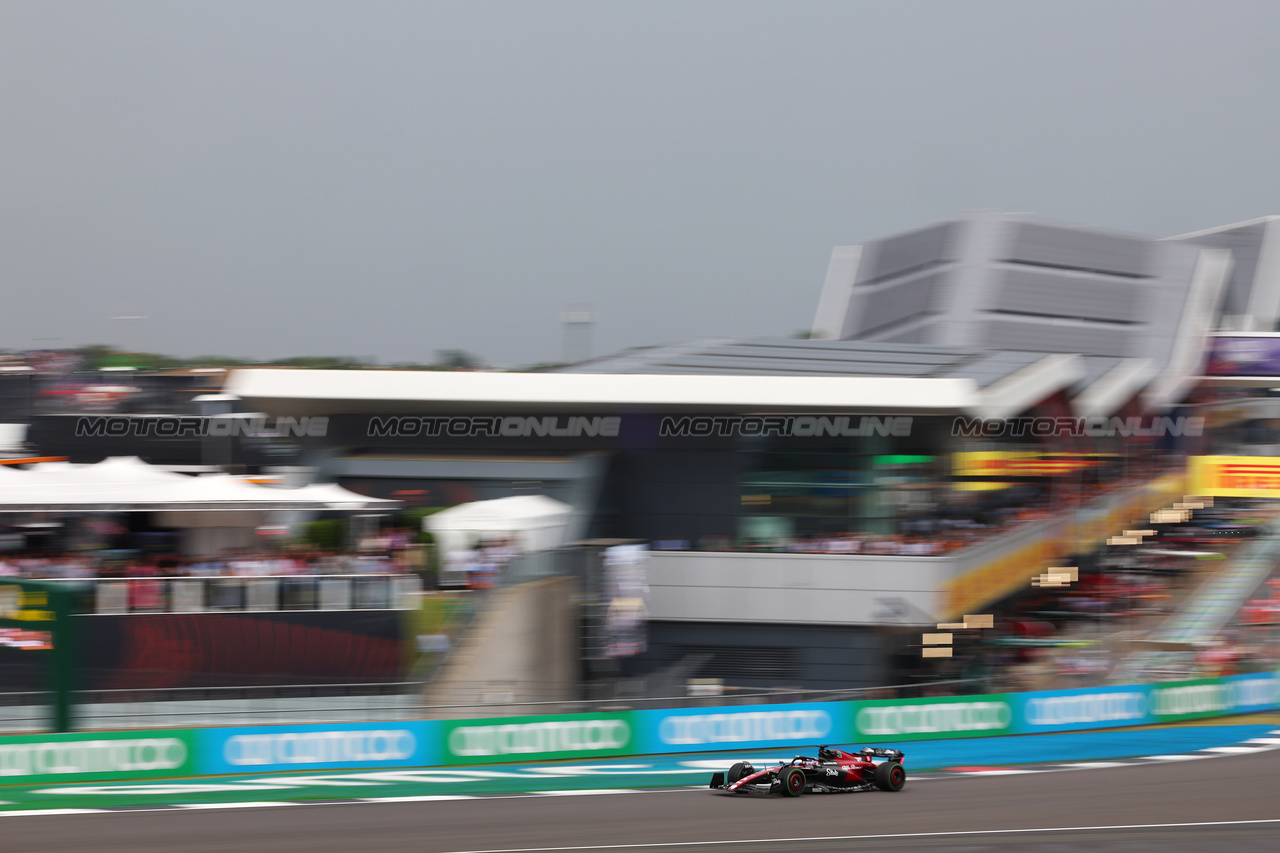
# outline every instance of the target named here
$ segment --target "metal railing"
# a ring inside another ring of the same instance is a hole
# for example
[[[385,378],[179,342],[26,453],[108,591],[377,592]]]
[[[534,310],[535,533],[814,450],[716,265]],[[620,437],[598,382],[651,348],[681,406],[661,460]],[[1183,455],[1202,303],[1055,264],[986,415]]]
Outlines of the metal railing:
[[[253,687],[214,687],[76,691],[75,722],[79,729],[148,728],[274,723],[307,723],[409,720],[421,715],[420,684],[413,682],[380,683],[292,685]],[[0,731],[14,732],[42,730],[48,722],[47,692],[0,692]]]
[[[65,582],[90,585],[94,615],[114,615],[133,613],[185,613],[302,610],[413,609],[422,588],[421,578],[413,574],[327,574],[319,575],[137,577],[76,579]]]
[[[286,685],[267,687],[173,688],[139,690],[94,690],[77,692],[76,725],[83,730],[303,723],[360,722],[511,716],[525,714],[559,714],[648,709],[667,709],[912,697],[924,695],[950,695],[980,686],[977,681],[969,679],[929,683],[829,690],[780,689],[766,690],[730,690],[722,695],[609,698],[582,700],[500,701],[517,686],[524,694],[537,693],[527,683],[491,682],[481,685],[492,701],[428,706],[422,704],[420,682],[317,685]],[[43,692],[0,693],[0,733],[43,730],[48,718]]]
[[[616,696],[596,699],[504,700],[499,697],[520,692],[526,695],[537,695],[539,685],[526,682],[487,681],[461,685],[465,692],[469,686],[479,698],[488,696],[488,700],[444,705],[423,706],[421,710],[431,716],[449,716],[449,712],[482,712],[488,715],[584,713],[602,709],[615,710],[668,709],[881,699],[915,698],[932,695],[953,695],[980,690],[985,684],[977,679],[959,679],[937,682],[823,690],[788,687],[767,689],[726,687],[723,692],[714,694],[648,697],[640,696]],[[560,685],[547,685],[549,691]]]

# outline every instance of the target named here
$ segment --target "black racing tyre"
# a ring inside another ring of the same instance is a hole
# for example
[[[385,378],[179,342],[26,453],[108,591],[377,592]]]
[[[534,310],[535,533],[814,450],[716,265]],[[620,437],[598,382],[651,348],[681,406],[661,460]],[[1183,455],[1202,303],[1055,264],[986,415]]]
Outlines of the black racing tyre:
[[[745,762],[739,762],[732,765],[727,774],[725,785],[730,787],[745,775],[744,771],[746,766]]]
[[[790,767],[784,773],[782,777],[782,789],[785,794],[789,796],[796,797],[800,796],[805,790],[807,783],[806,777],[803,769],[796,767]]]
[[[900,763],[887,761],[877,766],[875,772],[875,783],[880,790],[894,792],[899,791],[904,787],[906,779],[905,771]]]

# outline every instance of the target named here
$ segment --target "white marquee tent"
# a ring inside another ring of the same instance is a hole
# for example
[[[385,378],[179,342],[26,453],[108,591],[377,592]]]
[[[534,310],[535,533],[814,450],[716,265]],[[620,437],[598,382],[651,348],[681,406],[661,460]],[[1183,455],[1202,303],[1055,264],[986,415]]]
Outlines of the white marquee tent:
[[[316,484],[297,489],[285,489],[259,485],[225,474],[188,476],[152,466],[135,457],[114,457],[95,464],[39,463],[24,471],[0,465],[0,512],[84,513],[142,511],[181,512],[338,510],[353,511],[391,511],[399,502],[362,496],[334,484]]]
[[[462,504],[424,518],[424,528],[434,535],[442,552],[447,554],[467,549],[480,539],[496,537],[510,538],[516,541],[518,551],[526,552],[551,550],[564,544],[568,523],[574,509],[567,504],[542,495],[508,497]]]

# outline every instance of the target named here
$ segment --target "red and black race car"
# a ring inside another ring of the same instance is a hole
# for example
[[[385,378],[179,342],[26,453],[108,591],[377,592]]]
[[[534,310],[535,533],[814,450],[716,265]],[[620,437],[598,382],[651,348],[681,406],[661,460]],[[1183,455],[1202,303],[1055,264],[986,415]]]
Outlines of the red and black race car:
[[[899,791],[905,786],[904,753],[898,750],[866,747],[855,754],[819,745],[817,758],[797,756],[789,763],[758,770],[747,762],[739,762],[732,765],[727,773],[714,773],[709,787],[733,793],[780,793],[795,797],[807,792],[834,793],[876,790]]]

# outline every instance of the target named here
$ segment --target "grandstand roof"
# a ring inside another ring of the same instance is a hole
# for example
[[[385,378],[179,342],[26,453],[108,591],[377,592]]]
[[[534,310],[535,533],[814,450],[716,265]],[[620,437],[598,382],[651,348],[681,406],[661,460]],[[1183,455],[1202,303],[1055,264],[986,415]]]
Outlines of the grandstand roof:
[[[771,339],[636,351],[552,373],[510,373],[415,371],[236,370],[225,390],[274,415],[467,413],[543,411],[619,411],[660,409],[664,411],[850,411],[896,413],[965,413],[994,417],[1016,414],[1056,391],[1071,387],[1087,374],[1081,358],[1072,355],[1023,353],[986,353],[958,348]]]
[[[1048,354],[1029,352],[993,352],[964,347],[839,340],[771,338],[704,340],[681,345],[639,348],[562,368],[559,372],[626,374],[787,376],[887,376],[909,378],[970,378],[981,389],[1045,359]]]

